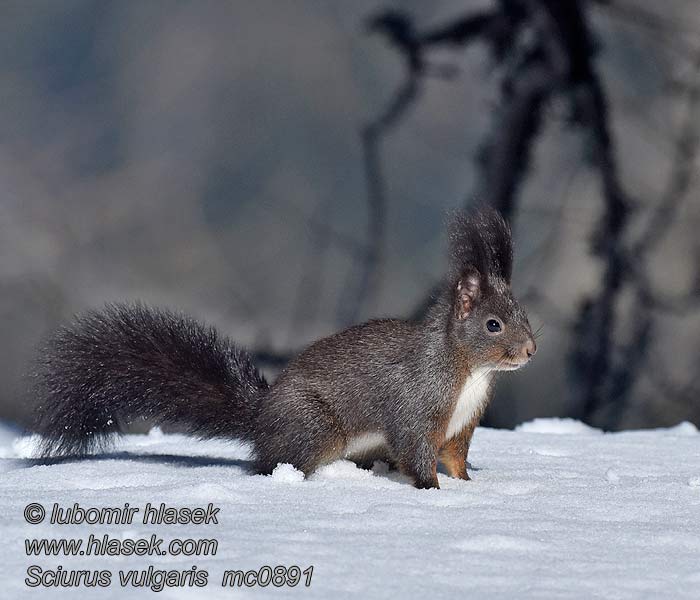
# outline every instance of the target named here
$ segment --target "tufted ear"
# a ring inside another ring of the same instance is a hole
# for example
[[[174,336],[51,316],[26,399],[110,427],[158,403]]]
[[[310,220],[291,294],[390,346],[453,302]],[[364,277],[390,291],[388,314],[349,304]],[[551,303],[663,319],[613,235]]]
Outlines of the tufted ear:
[[[481,294],[481,277],[477,270],[473,270],[460,277],[457,283],[456,290],[455,315],[458,320],[464,320],[470,315]]]
[[[485,278],[497,277],[510,284],[513,258],[512,238],[510,228],[498,212],[491,208],[484,206],[469,212],[454,212],[450,225],[450,242],[451,266],[454,273],[459,274],[470,268],[474,268]]]

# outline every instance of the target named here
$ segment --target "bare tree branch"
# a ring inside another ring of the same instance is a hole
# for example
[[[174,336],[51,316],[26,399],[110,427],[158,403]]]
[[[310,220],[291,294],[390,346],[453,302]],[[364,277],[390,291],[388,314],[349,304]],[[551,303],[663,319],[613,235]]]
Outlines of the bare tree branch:
[[[611,117],[603,82],[595,67],[596,46],[589,31],[587,8],[592,4],[604,5],[618,15],[628,15],[632,23],[662,36],[671,36],[676,25],[614,0],[499,0],[490,12],[472,13],[419,35],[404,13],[388,12],[373,21],[374,30],[382,31],[405,58],[408,75],[386,109],[363,131],[369,207],[378,222],[370,226],[370,241],[359,288],[360,304],[374,293],[373,277],[379,272],[386,200],[379,153],[381,137],[399,122],[407,107],[415,101],[422,77],[426,74],[426,53],[430,47],[443,44],[465,47],[479,40],[491,46],[501,79],[501,93],[493,124],[481,145],[479,156],[480,177],[476,197],[493,205],[512,220],[524,179],[530,170],[529,157],[535,145],[550,97],[561,96],[573,107],[571,122],[579,127],[589,142],[589,155],[599,177],[604,209],[590,249],[604,264],[600,287],[582,303],[572,333],[576,345],[571,354],[571,363],[578,378],[581,405],[580,418],[606,428],[619,427],[633,387],[645,370],[655,330],[655,313],[693,310],[700,305],[700,268],[696,284],[687,295],[672,298],[653,289],[644,260],[667,233],[690,186],[698,144],[700,85],[687,86],[688,117],[676,142],[672,171],[667,189],[638,240],[630,245],[628,232],[633,210],[622,186],[610,122]],[[417,306],[410,317],[422,319],[439,291],[439,284]],[[635,295],[630,315],[619,314],[620,298],[630,289]],[[620,332],[631,322],[631,332],[624,343],[620,339]],[[570,327],[567,317],[560,316],[561,326]],[[543,301],[535,289],[529,294]],[[700,55],[694,67],[700,71]]]
[[[672,170],[664,194],[656,207],[646,228],[632,249],[632,253],[637,257],[648,255],[656,247],[668,230],[677,212],[678,207],[688,192],[691,180],[696,171],[694,162],[697,155],[700,138],[699,132],[700,110],[700,52],[696,52],[693,69],[696,76],[694,82],[686,87],[685,96],[685,117],[679,131],[674,148],[674,155],[672,159]]]
[[[368,26],[371,31],[384,33],[392,43],[404,53],[407,68],[404,80],[387,105],[376,118],[364,127],[361,134],[364,157],[364,164],[367,189],[368,229],[367,247],[362,260],[360,273],[356,285],[349,284],[338,308],[338,319],[343,324],[354,323],[367,305],[371,303],[378,292],[385,248],[387,202],[385,184],[382,169],[380,148],[382,140],[400,121],[417,98],[424,69],[420,47],[410,19],[402,14],[389,11],[371,19]]]
[[[627,251],[629,257],[626,264],[629,280],[635,291],[630,321],[634,327],[628,343],[622,348],[623,358],[611,371],[611,386],[607,403],[610,428],[620,428],[624,417],[629,407],[630,393],[643,367],[647,366],[648,353],[652,342],[655,325],[654,311],[679,314],[700,308],[700,267],[696,274],[694,287],[684,297],[672,298],[655,291],[648,274],[647,259],[649,255],[667,233],[675,219],[678,210],[689,189],[698,149],[698,130],[700,118],[700,51],[694,61],[695,79],[688,83],[685,92],[686,116],[677,136],[671,170],[666,190],[639,238]]]

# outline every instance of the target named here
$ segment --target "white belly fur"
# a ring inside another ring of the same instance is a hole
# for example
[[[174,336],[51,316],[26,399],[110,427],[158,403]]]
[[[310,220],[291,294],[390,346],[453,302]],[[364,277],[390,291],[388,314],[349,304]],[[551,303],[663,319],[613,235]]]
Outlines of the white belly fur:
[[[445,440],[448,440],[460,432],[474,417],[482,408],[488,397],[488,392],[492,377],[492,375],[489,369],[476,370],[465,382],[461,390],[452,415],[448,424],[446,432]]]
[[[385,434],[373,432],[360,435],[351,439],[348,444],[345,451],[345,456],[357,455],[361,455],[370,450],[376,449],[378,447],[386,444]]]

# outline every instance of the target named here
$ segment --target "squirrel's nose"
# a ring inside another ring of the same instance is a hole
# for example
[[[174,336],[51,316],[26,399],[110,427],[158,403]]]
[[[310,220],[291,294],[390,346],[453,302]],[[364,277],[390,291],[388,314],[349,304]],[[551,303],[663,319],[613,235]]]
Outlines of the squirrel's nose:
[[[529,359],[536,353],[537,349],[536,343],[533,338],[529,338],[525,343],[522,348],[522,352],[523,358]]]

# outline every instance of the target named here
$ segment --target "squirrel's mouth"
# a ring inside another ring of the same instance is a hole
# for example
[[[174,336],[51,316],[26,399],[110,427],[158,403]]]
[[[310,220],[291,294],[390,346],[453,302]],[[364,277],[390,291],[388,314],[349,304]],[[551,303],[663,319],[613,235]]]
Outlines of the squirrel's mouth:
[[[503,371],[508,371],[517,370],[523,367],[529,363],[529,360],[521,362],[514,362],[510,361],[497,363],[496,370]]]

